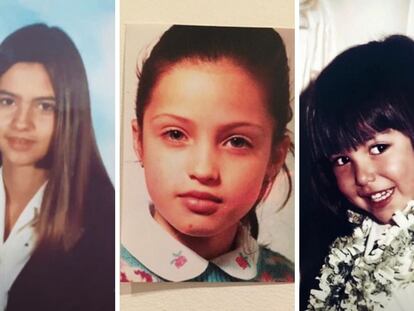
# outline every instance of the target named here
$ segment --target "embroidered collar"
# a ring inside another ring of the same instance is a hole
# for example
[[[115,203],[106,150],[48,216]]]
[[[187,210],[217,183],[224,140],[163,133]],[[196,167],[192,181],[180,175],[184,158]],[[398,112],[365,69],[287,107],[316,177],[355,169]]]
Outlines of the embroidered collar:
[[[25,227],[29,225],[34,223],[37,219],[40,209],[42,201],[44,190],[46,186],[47,182],[45,182],[31,199],[26,206],[20,215],[12,229],[9,235],[8,239],[12,237],[20,231]],[[6,206],[6,197],[5,188],[2,171],[0,167],[0,245],[5,244],[4,237],[5,220]]]
[[[162,278],[174,282],[190,280],[200,275],[207,269],[209,262],[168,234],[153,218],[150,213],[149,208],[141,209],[135,207],[128,210],[128,217],[124,217],[122,226],[123,228],[123,243],[131,254],[150,270]],[[248,231],[245,227],[240,226],[238,234],[236,238],[236,249],[211,260],[210,261],[231,276],[244,280],[249,280],[254,278],[257,273],[257,264],[259,253],[259,248],[256,240],[251,237]],[[138,225],[135,220],[139,220]]]

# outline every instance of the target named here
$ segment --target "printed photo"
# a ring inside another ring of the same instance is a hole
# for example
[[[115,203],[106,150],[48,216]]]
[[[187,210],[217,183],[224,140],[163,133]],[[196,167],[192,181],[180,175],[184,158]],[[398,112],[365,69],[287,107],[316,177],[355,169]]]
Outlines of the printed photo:
[[[301,310],[411,310],[414,303],[414,230],[414,46],[413,35],[414,7],[412,1],[385,1],[379,6],[377,1],[301,1],[302,92],[300,98],[300,236]]]
[[[1,1],[0,7],[0,310],[115,310],[115,242],[114,156],[114,2],[107,0],[94,4],[86,4],[82,1],[60,2],[27,0],[29,1]]]
[[[181,281],[224,282],[250,281],[265,282],[294,282],[293,145],[293,79],[294,31],[285,29],[178,25],[161,26],[153,25],[127,25],[123,66],[123,96],[121,190],[121,282],[177,282]]]

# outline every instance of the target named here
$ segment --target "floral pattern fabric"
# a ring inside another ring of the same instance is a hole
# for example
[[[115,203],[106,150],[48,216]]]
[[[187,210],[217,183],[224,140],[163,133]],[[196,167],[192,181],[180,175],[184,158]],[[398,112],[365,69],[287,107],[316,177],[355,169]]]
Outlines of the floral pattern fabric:
[[[353,223],[360,223],[355,229],[351,236],[341,237],[334,241],[329,254],[326,258],[319,277],[319,289],[311,291],[308,310],[388,310],[389,304],[401,292],[414,285],[414,201],[410,201],[404,211],[397,211],[393,217],[393,225],[380,225],[368,217],[358,219],[353,212],[350,216]],[[409,299],[403,298],[400,304],[400,310],[411,310],[407,304]]]

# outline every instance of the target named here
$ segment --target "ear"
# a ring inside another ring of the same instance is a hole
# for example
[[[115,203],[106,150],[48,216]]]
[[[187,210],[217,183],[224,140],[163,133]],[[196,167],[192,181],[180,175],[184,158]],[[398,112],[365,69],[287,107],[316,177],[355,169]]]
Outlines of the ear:
[[[288,136],[284,136],[280,142],[275,146],[273,148],[267,172],[267,177],[272,183],[280,171],[284,163],[291,144],[291,140]]]
[[[143,166],[143,146],[142,135],[142,131],[138,123],[137,119],[133,119],[131,123],[133,138],[133,145],[135,153],[140,164]]]

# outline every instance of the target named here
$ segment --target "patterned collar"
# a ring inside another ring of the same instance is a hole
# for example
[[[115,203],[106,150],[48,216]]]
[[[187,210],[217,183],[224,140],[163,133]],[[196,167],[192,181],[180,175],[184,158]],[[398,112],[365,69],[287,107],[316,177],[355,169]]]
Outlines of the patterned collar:
[[[162,278],[174,282],[190,280],[202,274],[207,268],[210,262],[214,264],[229,275],[242,280],[252,280],[257,274],[257,263],[259,255],[259,248],[256,240],[250,236],[248,229],[241,225],[236,238],[236,249],[233,250],[209,261],[203,258],[168,234],[152,217],[149,208],[142,209],[136,208],[131,208],[128,212],[128,217],[124,217],[122,226],[123,228],[123,245],[128,249],[131,254],[150,270]],[[139,219],[139,225],[135,222]]]

